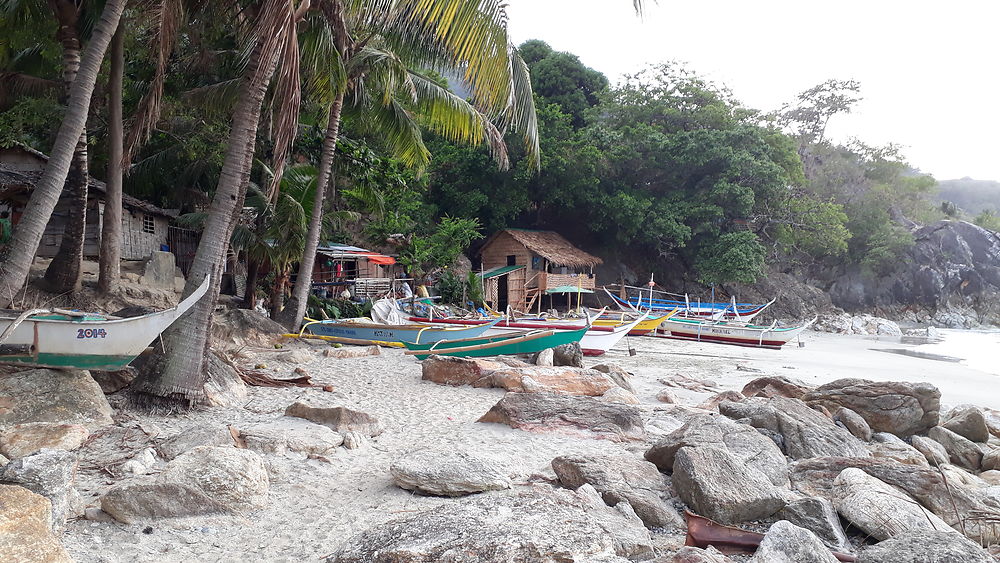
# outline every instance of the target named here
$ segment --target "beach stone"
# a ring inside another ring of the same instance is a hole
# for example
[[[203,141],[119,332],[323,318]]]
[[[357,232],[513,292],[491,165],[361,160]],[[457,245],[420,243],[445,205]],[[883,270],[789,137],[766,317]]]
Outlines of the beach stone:
[[[561,345],[553,348],[553,365],[558,366],[567,366],[583,368],[584,367],[582,350],[579,341]]]
[[[775,486],[787,486],[789,481],[786,460],[780,449],[772,440],[749,425],[736,423],[727,418],[711,415],[695,415],[678,429],[663,437],[644,454],[646,460],[653,463],[662,471],[671,472],[673,468],[675,455],[680,448],[687,446],[710,446],[724,448],[734,455],[740,463],[764,473]]]
[[[57,535],[53,533],[51,526],[51,506],[48,499],[23,487],[0,484],[0,561],[15,563],[73,563],[72,559],[62,546]]]
[[[692,447],[686,446],[676,452],[673,469],[673,484],[680,498],[697,513],[725,524],[732,524],[766,518],[778,512],[785,504],[780,490],[774,486],[765,474],[744,464],[726,449],[709,446]]]
[[[165,251],[153,250],[143,266],[143,273],[140,279],[140,284],[159,289],[173,289],[176,265],[174,253]]]
[[[422,380],[453,386],[470,385],[474,387],[492,387],[492,371],[504,368],[503,364],[489,360],[432,355],[421,362]]]
[[[874,458],[881,458],[893,460],[901,463],[927,467],[929,465],[925,457],[922,453],[893,434],[885,433],[875,433],[872,441],[868,446],[869,450]]]
[[[842,407],[851,409],[863,417],[874,432],[889,432],[901,437],[923,432],[937,425],[939,420],[940,392],[936,387],[928,383],[891,382],[887,381],[875,382],[862,379],[841,379],[818,387],[803,396],[803,400],[812,405],[820,405],[834,412]]]
[[[638,561],[652,558],[654,554],[648,531],[624,502],[621,509],[608,507],[590,486],[586,485],[577,491],[541,486],[530,486],[514,491],[484,493],[467,502],[452,502],[377,524],[347,539],[335,553],[327,558],[327,563],[415,563],[419,562],[516,563],[531,561],[616,561],[615,557]]]
[[[981,467],[982,471],[1000,470],[1000,449],[996,448],[989,448],[983,456]]]
[[[657,401],[664,403],[671,404],[677,404],[680,402],[676,394],[672,391],[668,389],[663,389],[657,393],[656,397]]]
[[[349,431],[344,434],[343,441],[343,446],[349,450],[361,449],[369,440],[362,434],[356,431]]]
[[[753,397],[772,398],[779,397],[800,399],[811,388],[800,381],[790,378],[782,376],[766,376],[759,377],[747,383],[740,393],[746,397]]]
[[[971,406],[963,406],[952,410],[947,420],[941,423],[941,426],[974,442],[987,442],[990,435],[983,412],[978,408]]]
[[[334,348],[328,347],[323,351],[323,356],[327,358],[346,359],[358,358],[381,355],[381,350],[379,346],[368,346],[366,347]]]
[[[619,366],[614,364],[599,364],[594,366],[591,369],[607,374],[618,386],[635,394],[635,390],[631,384],[632,374]]]
[[[620,441],[643,439],[646,435],[641,411],[635,406],[604,402],[593,398],[549,393],[508,393],[481,418],[479,422],[504,424],[514,428],[535,432],[557,432]]]
[[[641,401],[632,393],[619,387],[615,386],[604,393],[599,399],[603,401],[624,404],[630,404],[634,405],[641,404]]]
[[[800,400],[784,398],[772,398],[767,400],[752,399],[742,403],[724,402],[719,405],[721,413],[733,419],[747,419],[752,426],[778,433],[782,436],[786,454],[793,459],[801,459],[822,456],[870,457],[866,445],[845,429],[835,425],[833,421],[807,406]]]
[[[489,372],[491,386],[501,388],[512,392],[545,393],[544,392],[599,397],[609,390],[618,387],[611,377],[595,370],[567,367],[550,367],[532,366],[521,368],[505,368]]]
[[[743,402],[746,398],[741,394],[732,390],[728,390],[716,394],[699,404],[697,408],[705,410],[712,410],[717,411],[720,403],[724,401],[739,402]]]
[[[662,556],[653,561],[653,563],[732,563],[733,560],[727,557],[712,546],[705,549],[689,546],[685,546],[671,556]]]
[[[1000,485],[1000,470],[986,470],[979,474],[979,478],[986,482],[989,486],[995,486]]]
[[[984,453],[979,445],[952,431],[937,425],[928,431],[928,437],[941,444],[948,453],[952,462],[961,467],[974,471],[980,470]]]
[[[224,425],[216,423],[198,423],[184,429],[177,434],[165,440],[157,446],[157,450],[164,459],[171,460],[188,451],[201,446],[233,446],[235,442],[231,431]]]
[[[901,491],[857,468],[846,468],[834,481],[838,495],[835,505],[839,513],[853,524],[874,538],[884,540],[902,533],[918,530],[951,530],[948,524]]]
[[[11,458],[19,458],[33,454],[44,448],[70,451],[79,448],[90,435],[86,427],[79,424],[66,424],[42,422],[18,424],[10,427],[0,433],[0,452]]]
[[[224,512],[242,512],[263,507],[266,503],[269,486],[268,475],[262,458],[252,451],[227,447],[200,446],[175,458],[154,480],[129,480],[114,486],[101,499],[101,509],[120,521],[129,524],[148,519],[209,514]]]
[[[398,458],[391,463],[390,470],[394,483],[400,488],[430,495],[441,496],[460,496],[494,490],[507,489],[511,487],[511,481],[507,471],[496,461],[469,451],[450,449],[427,449],[410,452]]]
[[[0,473],[0,483],[18,485],[47,498],[51,504],[51,525],[53,529],[61,528],[71,512],[71,504],[78,494],[73,487],[75,480],[78,463],[76,454],[60,450],[51,450],[45,449],[31,455],[9,461]]]
[[[0,455],[0,468],[4,467],[10,460],[5,456],[1,454]]]
[[[86,371],[67,370],[34,369],[0,376],[0,429],[23,423],[34,422],[47,422],[85,425],[90,431],[111,424],[113,412],[101,388]]]
[[[835,412],[833,418],[834,422],[840,422],[846,428],[856,437],[867,442],[871,441],[873,432],[871,428],[862,416],[850,409],[842,407]]]
[[[834,506],[829,500],[818,497],[806,497],[801,499],[790,502],[778,513],[778,517],[813,532],[826,546],[832,549],[842,551],[850,551],[851,547]]]
[[[550,347],[535,354],[532,363],[538,366],[554,366],[553,351]]]
[[[786,520],[780,520],[770,526],[754,555],[749,559],[748,563],[837,563],[837,560],[816,535],[807,529],[797,526]]]
[[[920,530],[900,534],[866,549],[859,554],[858,563],[995,563],[995,559],[986,551],[972,541],[958,534],[947,531],[936,531]]]
[[[913,447],[923,454],[930,465],[935,467],[939,465],[949,463],[950,459],[946,449],[941,444],[930,438],[921,436],[913,436],[911,440]]]
[[[276,354],[276,359],[285,363],[298,364],[309,363],[315,359],[315,355],[309,350],[301,348],[290,350]]]
[[[296,402],[285,409],[285,416],[302,418],[328,427],[342,435],[349,431],[355,431],[369,437],[379,436],[385,428],[377,418],[369,414],[344,407],[314,407],[301,402]]]
[[[326,426],[291,417],[284,417],[275,421],[246,426],[239,429],[240,436],[250,450],[266,453],[283,454],[287,451],[321,455],[336,449],[344,442],[344,437]]]
[[[674,495],[669,480],[661,474],[655,465],[630,455],[573,455],[556,457],[550,464],[562,486],[575,489],[587,484],[593,486],[609,506],[614,506],[626,500],[648,528],[683,527],[684,523],[682,518],[668,501]]]

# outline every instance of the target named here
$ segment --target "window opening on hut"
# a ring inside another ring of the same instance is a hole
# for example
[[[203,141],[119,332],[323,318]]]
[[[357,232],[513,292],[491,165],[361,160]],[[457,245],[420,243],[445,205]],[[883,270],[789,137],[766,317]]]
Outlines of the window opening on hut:
[[[507,266],[511,266],[516,265],[516,255],[507,255],[506,259],[507,261]]]
[[[155,224],[154,220],[152,216],[145,213],[142,218],[142,232],[146,233],[155,234]]]

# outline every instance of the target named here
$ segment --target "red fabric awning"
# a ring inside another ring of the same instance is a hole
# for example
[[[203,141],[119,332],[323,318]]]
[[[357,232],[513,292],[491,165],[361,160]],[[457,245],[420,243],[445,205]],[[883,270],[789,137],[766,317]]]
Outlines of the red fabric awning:
[[[366,259],[373,263],[383,265],[392,265],[396,263],[396,261],[393,257],[374,253],[362,253],[351,253],[358,257]]]

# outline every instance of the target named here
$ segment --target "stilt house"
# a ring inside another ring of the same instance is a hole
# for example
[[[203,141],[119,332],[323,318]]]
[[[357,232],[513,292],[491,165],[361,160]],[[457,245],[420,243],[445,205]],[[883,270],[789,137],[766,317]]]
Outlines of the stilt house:
[[[602,263],[602,259],[577,248],[556,232],[519,229],[506,229],[490,235],[480,251],[485,301],[496,310],[505,310],[508,306],[519,311],[528,311],[540,303],[541,296],[559,290],[573,289],[594,291],[596,284],[593,267]]]

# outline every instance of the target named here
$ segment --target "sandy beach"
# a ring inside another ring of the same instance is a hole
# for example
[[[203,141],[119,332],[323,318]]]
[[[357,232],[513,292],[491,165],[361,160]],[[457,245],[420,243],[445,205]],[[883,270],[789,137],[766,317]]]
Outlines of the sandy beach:
[[[68,523],[61,539],[68,552],[79,562],[281,561],[318,561],[335,551],[348,538],[374,524],[437,504],[467,502],[470,497],[447,499],[415,495],[394,486],[387,468],[392,460],[405,452],[435,446],[467,447],[494,457],[510,469],[516,487],[532,480],[554,477],[549,464],[556,455],[583,453],[643,452],[653,440],[681,425],[668,412],[677,406],[657,402],[656,395],[668,387],[658,381],[679,374],[702,381],[707,391],[670,387],[684,404],[694,406],[721,390],[740,390],[747,381],[763,375],[783,375],[814,385],[846,377],[888,380],[931,382],[942,390],[942,407],[966,403],[1000,409],[996,376],[961,364],[889,353],[887,349],[914,348],[892,339],[808,333],[803,337],[804,347],[791,345],[777,351],[651,338],[629,338],[638,355],[629,356],[625,341],[604,357],[585,359],[586,364],[615,363],[633,373],[632,384],[640,401],[649,434],[648,441],[626,444],[569,435],[532,433],[475,421],[503,396],[503,390],[443,386],[421,380],[420,363],[392,348],[378,356],[349,359],[325,358],[318,352],[324,348],[294,344],[310,351],[315,359],[295,366],[278,362],[274,350],[252,350],[243,361],[249,364],[264,362],[279,376],[288,376],[295,367],[303,367],[317,383],[334,386],[332,393],[312,388],[280,389],[253,387],[243,408],[209,408],[171,416],[146,416],[119,409],[115,431],[92,441],[81,450],[77,486],[87,506],[98,506],[98,496],[121,479],[110,477],[120,469],[109,462],[109,452],[121,458],[199,422],[218,422],[238,427],[278,419],[289,404],[307,397],[315,403],[351,407],[379,417],[386,431],[356,451],[339,448],[324,459],[310,459],[301,453],[263,454],[271,482],[267,508],[248,514],[158,520],[142,526],[80,519]],[[654,547],[666,551],[684,542],[681,534],[654,533]]]

